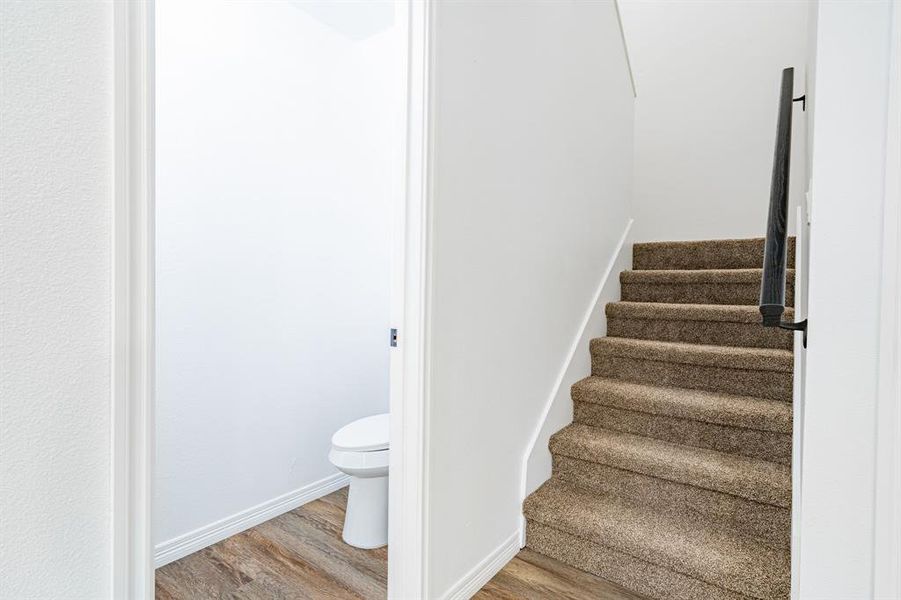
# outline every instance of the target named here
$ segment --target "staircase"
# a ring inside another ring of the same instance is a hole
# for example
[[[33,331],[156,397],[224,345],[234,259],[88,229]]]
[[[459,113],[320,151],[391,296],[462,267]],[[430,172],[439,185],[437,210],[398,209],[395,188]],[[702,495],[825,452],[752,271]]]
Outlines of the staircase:
[[[635,244],[632,270],[621,273],[622,301],[606,305],[607,337],[591,340],[592,374],[573,385],[574,423],[552,436],[553,476],[524,502],[529,548],[619,584],[646,597],[671,600],[762,599],[790,597],[790,534],[793,340],[790,332],[762,326],[757,306],[763,258],[763,239]],[[786,304],[793,305],[794,269],[788,269]],[[789,246],[788,265],[794,265],[794,239]]]

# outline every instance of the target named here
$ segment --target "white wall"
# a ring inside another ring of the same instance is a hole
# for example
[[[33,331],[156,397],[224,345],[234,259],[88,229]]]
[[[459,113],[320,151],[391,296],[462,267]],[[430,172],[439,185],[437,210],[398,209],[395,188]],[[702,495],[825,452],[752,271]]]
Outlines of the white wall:
[[[0,532],[0,598],[94,600],[109,595],[110,536],[109,433],[110,210],[112,199],[112,11],[109,2],[0,2],[0,290]]]
[[[623,20],[638,93],[635,110],[635,241],[760,237],[765,234],[781,72],[784,67],[795,66],[795,96],[804,92],[808,6],[806,2],[778,0],[736,0],[722,3],[697,0],[620,0]],[[805,115],[796,104],[793,139],[791,193],[793,206],[799,202],[807,185]]]
[[[158,2],[157,43],[157,256],[158,382],[154,538],[158,545],[336,473],[326,458],[332,433],[351,420],[387,410],[391,198],[401,181],[402,43],[394,19],[392,2]]]
[[[523,456],[602,275],[627,222],[630,211],[633,95],[613,2],[548,2],[537,0],[506,3],[470,1],[435,2],[433,15],[432,216],[432,281],[429,332],[428,468],[427,493],[429,598],[441,598],[471,570],[514,537],[520,528],[520,481]]]
[[[884,483],[877,480],[876,465],[887,458],[882,432],[891,435],[892,427],[880,422],[880,342],[897,335],[897,321],[889,325],[880,312],[884,303],[894,303],[897,320],[897,289],[891,297],[883,287],[885,274],[897,268],[897,256],[884,255],[884,218],[886,214],[885,184],[889,57],[891,34],[891,3],[887,0],[858,2],[820,0],[817,22],[816,59],[816,110],[812,152],[812,214],[809,267],[809,331],[804,417],[800,539],[800,597],[820,600],[853,598],[894,597],[880,593],[874,596],[875,533],[883,528],[874,491],[885,492]],[[898,407],[896,391],[881,397],[883,408]],[[894,216],[897,224],[898,198],[894,197]],[[890,513],[899,501],[897,497],[887,507]],[[894,564],[895,586],[899,567]]]

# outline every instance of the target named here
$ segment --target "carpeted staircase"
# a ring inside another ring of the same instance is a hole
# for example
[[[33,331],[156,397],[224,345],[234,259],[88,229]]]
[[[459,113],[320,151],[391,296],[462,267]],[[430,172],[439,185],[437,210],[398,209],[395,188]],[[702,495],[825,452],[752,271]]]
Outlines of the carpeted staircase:
[[[607,337],[591,340],[592,374],[573,385],[574,423],[552,436],[553,477],[524,501],[528,547],[651,598],[673,600],[788,599],[790,591],[790,534],[793,340],[790,332],[762,326],[758,305],[763,249],[763,239],[635,244],[632,270],[621,273],[622,301],[606,305]],[[787,303],[793,304],[794,270],[788,269]],[[788,263],[794,266],[794,243],[791,239]],[[793,319],[791,308],[784,318]]]

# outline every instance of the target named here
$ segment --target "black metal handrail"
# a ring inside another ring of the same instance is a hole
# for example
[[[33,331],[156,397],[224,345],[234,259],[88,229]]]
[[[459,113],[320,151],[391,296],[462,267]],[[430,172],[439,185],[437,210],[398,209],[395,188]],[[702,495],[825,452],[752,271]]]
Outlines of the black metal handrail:
[[[806,344],[806,320],[799,323],[783,322],[782,317],[785,310],[786,278],[788,239],[788,218],[792,117],[793,102],[798,101],[806,103],[806,97],[793,98],[794,69],[790,67],[783,70],[781,85],[768,219],[764,251],[763,269],[759,304],[764,326],[804,331]]]

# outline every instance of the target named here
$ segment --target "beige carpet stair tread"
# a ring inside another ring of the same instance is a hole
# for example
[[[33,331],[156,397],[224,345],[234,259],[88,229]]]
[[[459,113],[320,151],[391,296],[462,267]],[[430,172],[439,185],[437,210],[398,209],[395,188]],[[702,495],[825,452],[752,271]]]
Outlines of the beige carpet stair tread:
[[[739,594],[637,558],[602,545],[532,520],[527,520],[526,525],[528,548],[623,586],[626,589],[649,599],[672,600],[749,600],[749,596]],[[535,595],[525,595],[518,598],[505,598],[505,600],[538,599]],[[592,597],[596,600],[613,600],[605,597]]]
[[[607,319],[607,336],[612,337],[712,345],[769,348],[791,350],[793,346],[793,336],[791,332],[783,329],[762,326],[762,318],[756,305],[677,303],[650,301],[621,301],[607,304],[605,311]],[[755,283],[745,297],[752,299],[757,297],[757,287]],[[785,319],[793,319],[794,311],[790,309],[785,312]]]
[[[590,492],[552,479],[525,501],[524,512],[528,519],[680,573],[753,598],[765,599],[788,597],[790,558],[787,550],[781,550],[723,532],[713,524],[703,527],[693,520],[683,520],[672,514],[662,515],[647,508],[612,497]]]
[[[792,405],[782,401],[681,388],[665,387],[627,382],[608,378],[591,376],[581,380],[572,386],[572,398],[576,401],[598,404],[623,409],[696,420],[722,425],[791,434],[792,425]]]
[[[696,270],[627,270],[620,273],[620,283],[627,284],[712,284],[737,283],[759,285],[762,277],[762,268],[754,269],[718,269]],[[786,281],[793,281],[795,269],[786,269]]]
[[[670,303],[709,304],[722,305],[757,305],[759,297],[761,269],[713,270],[645,270],[625,271],[620,274],[621,292],[621,299],[627,301]],[[787,274],[786,306],[794,306],[794,270],[789,270]]]
[[[739,455],[787,465],[791,464],[791,435],[781,433],[715,424],[703,421],[642,412],[583,402],[575,402],[573,409],[573,423],[651,438],[677,444]]]
[[[620,301],[605,305],[606,337],[590,340],[591,375],[572,385],[573,422],[551,436],[552,478],[524,501],[528,546],[657,600],[787,600],[790,594],[791,484],[795,334],[774,328],[764,328],[758,306],[765,241],[755,238],[633,244],[632,269],[620,273]],[[790,237],[787,261],[785,320],[794,320],[795,239]]]
[[[757,268],[763,263],[764,238],[751,238],[749,239],[729,239],[715,240],[651,242],[633,244],[633,268],[638,269],[724,269]],[[795,237],[790,237],[788,249],[788,265],[795,265]]]
[[[605,310],[606,316],[610,318],[651,320],[674,320],[685,321],[745,323],[762,324],[762,317],[757,306],[745,305],[680,304],[676,303],[638,302],[621,301],[607,304]],[[784,319],[788,320],[793,319],[794,312],[793,308],[787,308]]]
[[[681,445],[641,436],[577,424],[573,424],[554,434],[549,442],[552,453],[611,466],[675,482],[694,486],[784,508],[790,507],[791,499],[791,467],[767,461],[706,449]]]
[[[788,548],[790,543],[790,509],[758,502],[737,496],[680,483],[615,467],[555,454],[553,458],[553,478],[576,486],[587,492],[595,492],[605,495],[612,495],[663,514],[675,513],[686,519],[693,519],[705,526],[715,523],[723,531],[730,531],[739,536],[747,535],[762,543],[781,548]]]
[[[793,353],[789,350],[693,344],[624,338],[605,337],[592,339],[590,343],[591,353],[607,353],[611,355],[645,360],[736,369],[770,371],[791,373],[793,369]]]

